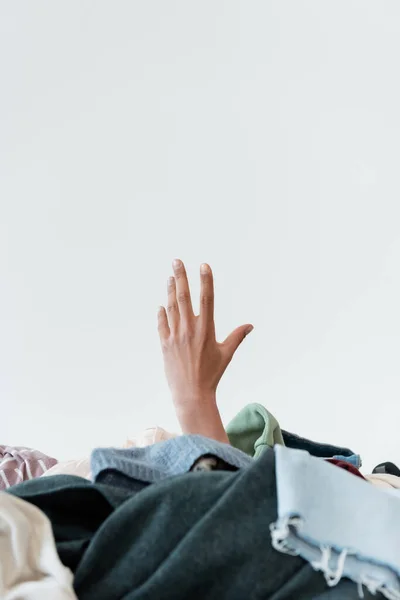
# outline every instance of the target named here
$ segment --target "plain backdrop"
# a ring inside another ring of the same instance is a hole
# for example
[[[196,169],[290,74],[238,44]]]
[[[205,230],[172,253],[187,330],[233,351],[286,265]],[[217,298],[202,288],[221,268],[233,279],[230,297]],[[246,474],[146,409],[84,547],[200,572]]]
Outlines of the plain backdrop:
[[[156,324],[157,305],[165,303],[167,282],[174,256],[185,260],[197,308],[200,262],[209,261],[215,273],[217,333],[221,340],[236,326],[250,321],[255,327],[226,372],[219,389],[219,403],[225,423],[248,402],[261,402],[275,414],[283,428],[319,440],[348,446],[362,455],[367,470],[383,460],[400,461],[400,207],[399,203],[400,115],[400,4],[395,0],[276,1],[254,0],[124,0],[2,1],[0,7],[0,443],[32,446],[59,458],[79,457],[99,445],[121,444],[138,430],[157,424],[178,432],[164,375]]]

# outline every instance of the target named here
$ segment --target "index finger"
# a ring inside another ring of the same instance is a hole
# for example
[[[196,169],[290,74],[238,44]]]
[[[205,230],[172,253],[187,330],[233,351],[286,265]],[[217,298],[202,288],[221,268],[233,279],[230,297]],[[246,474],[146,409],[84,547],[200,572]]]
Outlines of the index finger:
[[[202,264],[200,268],[201,278],[200,308],[200,318],[209,326],[214,324],[214,288],[213,275],[210,266],[207,264]]]

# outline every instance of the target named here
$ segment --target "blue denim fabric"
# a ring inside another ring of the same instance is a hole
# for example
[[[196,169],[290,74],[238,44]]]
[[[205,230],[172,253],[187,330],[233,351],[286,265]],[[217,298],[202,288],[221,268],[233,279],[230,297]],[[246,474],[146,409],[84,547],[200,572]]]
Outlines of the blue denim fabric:
[[[361,464],[361,459],[360,455],[353,454],[353,455],[344,456],[340,455],[335,455],[331,458],[342,461],[347,462],[358,468],[360,468],[362,463]]]
[[[278,502],[278,520],[271,528],[273,546],[280,552],[298,554],[323,573],[328,585],[335,585],[343,576],[365,586],[372,593],[379,591],[390,600],[400,600],[400,499],[377,488],[366,481],[313,456],[307,452],[276,445],[274,449],[276,461],[276,475]]]
[[[347,462],[358,468],[360,468],[362,464],[361,457],[348,448],[313,441],[299,436],[284,430],[282,430],[282,434],[285,446],[292,449],[304,450],[313,456],[321,458],[331,458]]]

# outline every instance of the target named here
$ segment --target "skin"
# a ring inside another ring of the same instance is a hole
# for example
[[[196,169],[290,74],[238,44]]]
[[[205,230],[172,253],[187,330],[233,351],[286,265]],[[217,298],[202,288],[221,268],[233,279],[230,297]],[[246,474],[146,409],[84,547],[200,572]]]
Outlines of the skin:
[[[194,314],[187,275],[183,262],[177,258],[173,263],[174,276],[168,279],[168,298],[166,307],[160,306],[158,313],[158,329],[163,355],[165,372],[175,408],[183,433],[188,434],[200,434],[225,443],[229,443],[217,406],[216,395],[217,387],[222,376],[240,344],[253,328],[251,324],[242,325],[234,330],[223,343],[218,343],[215,336],[214,311],[214,288],[212,271],[208,263],[200,266],[201,287],[199,316]]]

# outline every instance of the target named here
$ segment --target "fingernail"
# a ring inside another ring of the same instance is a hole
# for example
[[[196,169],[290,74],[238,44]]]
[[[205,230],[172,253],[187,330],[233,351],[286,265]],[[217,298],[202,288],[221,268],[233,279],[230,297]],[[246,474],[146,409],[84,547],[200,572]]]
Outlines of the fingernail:
[[[200,268],[201,272],[205,274],[205,273],[209,273],[210,268],[209,267],[206,263],[203,263]]]
[[[173,286],[175,281],[175,278],[172,276],[171,275],[168,279],[168,284],[169,286]]]
[[[182,261],[179,259],[174,259],[173,262],[173,268],[176,269],[180,268],[182,265]]]
[[[245,333],[246,337],[254,328],[252,325],[250,326],[246,329]]]

